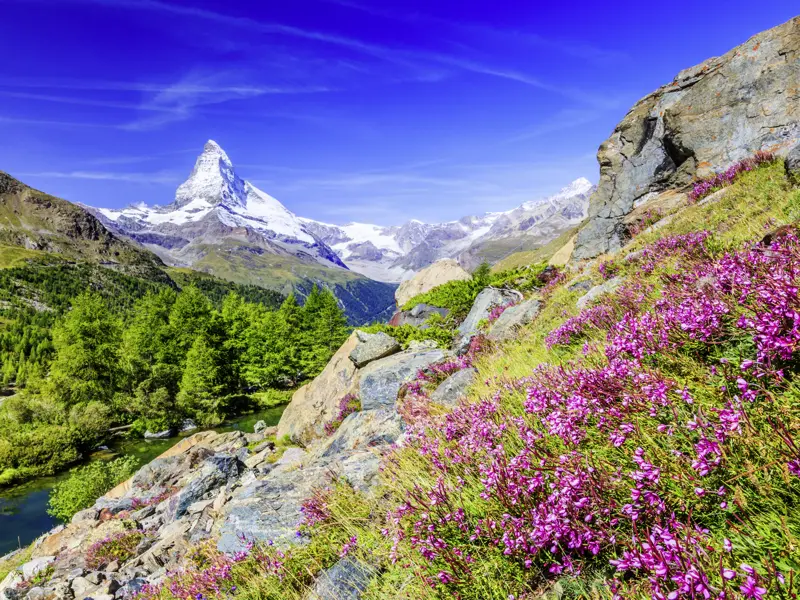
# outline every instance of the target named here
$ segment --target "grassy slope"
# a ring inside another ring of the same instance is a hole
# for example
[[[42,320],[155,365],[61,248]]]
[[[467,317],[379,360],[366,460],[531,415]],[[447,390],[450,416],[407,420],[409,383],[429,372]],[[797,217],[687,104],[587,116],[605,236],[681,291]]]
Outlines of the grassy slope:
[[[548,243],[538,248],[531,250],[518,251],[506,256],[492,267],[492,272],[499,272],[545,261],[549,259],[575,235],[579,228],[578,226],[565,232],[555,239]]]
[[[113,235],[94,217],[82,208],[65,200],[52,196],[29,187],[5,173],[0,172],[0,244],[56,253],[68,259],[107,264],[146,275],[164,265],[161,260],[152,253],[130,242]]]
[[[381,568],[363,596],[364,600],[470,598],[610,598],[601,578],[612,576],[607,554],[578,577],[549,577],[536,566],[529,571],[490,545],[474,544],[470,579],[454,587],[430,587],[421,580],[424,575],[436,580],[436,570],[404,541],[395,547],[381,528],[393,526],[384,520],[386,513],[403,503],[409,490],[418,495],[435,486],[425,459],[411,447],[395,454],[385,473],[385,486],[371,497],[362,497],[342,483],[323,496],[330,515],[323,524],[313,527],[311,541],[283,558],[283,578],[279,579],[250,561],[236,567],[233,580],[241,598],[303,598],[315,572],[333,565],[343,544],[354,537],[359,541],[355,555]],[[767,230],[796,221],[800,215],[800,190],[788,187],[781,162],[745,175],[717,202],[686,208],[661,228],[637,237],[619,256],[663,237],[695,231],[704,227],[715,233],[707,246],[718,255],[726,249],[740,247],[743,241],[760,239]],[[520,394],[504,392],[507,382],[530,375],[539,364],[565,365],[582,354],[580,343],[548,350],[543,341],[550,331],[578,312],[575,303],[581,292],[571,292],[562,284],[547,298],[541,314],[517,339],[483,355],[478,362],[479,381],[469,392],[470,403],[501,393],[503,414],[522,416]],[[749,521],[726,532],[734,540],[735,563],[747,561],[759,566],[765,543],[786,573],[793,563],[789,547],[800,548],[800,516],[778,498],[792,479],[773,479],[738,463],[749,479],[728,482],[736,491],[735,501]],[[654,358],[665,375],[687,383],[700,402],[718,402],[719,387],[704,384],[706,365],[694,361],[691,354]],[[456,505],[475,515],[486,516],[487,504],[479,498],[475,473],[462,472],[465,481],[444,480],[443,486],[457,490]],[[603,436],[590,433],[588,451],[600,460],[620,461],[620,456]],[[634,264],[622,266],[622,273],[659,286],[661,277],[642,275]],[[655,452],[666,439],[665,435],[636,441],[648,446],[647,452]],[[725,520],[713,506],[706,519],[725,530]],[[588,340],[602,346],[606,332],[599,330],[588,335]],[[603,280],[595,267],[580,277],[599,282]],[[556,451],[562,447],[559,441],[546,437],[541,443]],[[645,598],[650,596],[645,585],[626,597]],[[757,453],[745,458],[752,461],[765,460]],[[511,452],[521,442],[509,440]],[[541,584],[549,578],[550,593]],[[771,439],[767,444],[773,448],[778,440]],[[790,402],[785,410],[797,411]],[[669,464],[668,455],[661,458]]]

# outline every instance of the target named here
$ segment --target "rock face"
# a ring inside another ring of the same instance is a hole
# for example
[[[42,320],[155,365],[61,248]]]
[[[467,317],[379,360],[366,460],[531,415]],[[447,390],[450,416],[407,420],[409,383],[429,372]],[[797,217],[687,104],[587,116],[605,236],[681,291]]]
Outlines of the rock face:
[[[362,368],[371,362],[393,354],[401,350],[400,344],[393,338],[385,333],[381,332],[375,334],[371,334],[360,331],[355,332],[359,342],[349,355],[350,359],[357,368]]]
[[[530,299],[519,304],[505,309],[498,319],[492,324],[488,332],[487,337],[493,341],[506,341],[514,338],[519,328],[531,322],[539,312],[542,304],[536,299]]]
[[[373,568],[361,562],[345,557],[323,573],[319,578],[309,596],[307,600],[358,600],[366,589],[369,582],[375,572]]]
[[[577,300],[576,304],[579,309],[584,309],[592,302],[603,295],[614,291],[619,288],[623,281],[620,277],[615,277],[603,283],[592,287],[587,293]]]
[[[442,259],[421,270],[412,278],[401,283],[395,293],[395,298],[398,306],[401,307],[414,297],[450,281],[471,279],[471,275],[459,265],[457,261],[452,259]]]
[[[321,374],[310,383],[302,387],[293,395],[292,400],[285,410],[278,425],[277,438],[288,435],[293,439],[299,440],[304,437],[322,437],[325,422],[332,420],[338,409],[338,401],[347,394],[355,391],[357,383],[355,366],[349,357],[359,343],[358,336],[354,332],[332,358]]]
[[[445,308],[436,307],[425,303],[421,303],[416,305],[411,309],[407,311],[397,311],[388,324],[395,326],[401,326],[407,324],[424,329],[428,327],[426,321],[432,316],[437,314],[444,318],[449,315],[450,311]]]
[[[461,398],[465,397],[469,388],[474,381],[478,373],[476,369],[472,368],[469,368],[458,371],[451,375],[436,388],[430,397],[433,402],[447,406],[454,406]]]
[[[476,298],[470,311],[465,319],[458,328],[461,340],[468,340],[478,332],[478,327],[480,323],[488,318],[493,307],[506,305],[521,299],[521,293],[514,291],[491,288],[485,288]]]
[[[759,34],[726,54],[680,72],[674,81],[640,100],[617,126],[609,139],[599,148],[600,182],[590,201],[588,224],[579,232],[573,254],[574,259],[591,258],[620,248],[627,236],[622,220],[645,194],[688,184],[694,177],[704,177],[760,150],[769,150],[785,154],[800,137],[800,20],[800,16],[784,24]]]
[[[438,349],[431,349],[419,351],[409,350],[369,364],[360,375],[359,396],[361,400],[362,410],[371,410],[394,406],[400,387],[414,378],[418,371],[447,358],[450,352]]]

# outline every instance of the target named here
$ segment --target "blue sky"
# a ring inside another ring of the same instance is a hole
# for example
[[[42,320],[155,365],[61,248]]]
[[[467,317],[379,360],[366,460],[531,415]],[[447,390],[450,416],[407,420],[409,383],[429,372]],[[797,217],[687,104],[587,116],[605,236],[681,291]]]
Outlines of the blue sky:
[[[597,180],[596,149],[634,102],[670,79],[680,70],[726,51],[756,33],[794,17],[790,2],[761,3],[707,0],[685,9],[660,3],[431,0],[293,0],[289,2],[179,2],[171,0],[0,0],[3,28],[0,38],[0,168],[43,190],[78,202],[115,208],[134,202],[169,203],[208,138],[215,139],[228,153],[241,174],[301,215],[337,223],[354,220],[390,224],[413,218],[434,221],[507,208],[555,191],[580,175]]]

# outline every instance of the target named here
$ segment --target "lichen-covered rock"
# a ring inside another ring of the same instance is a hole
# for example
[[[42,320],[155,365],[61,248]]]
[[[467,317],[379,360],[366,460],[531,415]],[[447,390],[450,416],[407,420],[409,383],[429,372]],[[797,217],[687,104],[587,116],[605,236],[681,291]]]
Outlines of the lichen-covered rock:
[[[470,339],[478,333],[481,322],[487,320],[493,307],[510,304],[521,299],[522,295],[519,291],[493,288],[486,288],[478,294],[467,316],[458,328],[458,338],[455,344],[457,354],[463,354],[469,346]]]
[[[435,315],[446,317],[450,313],[449,309],[438,307],[425,303],[421,303],[416,305],[408,311],[398,311],[392,318],[389,324],[395,326],[410,325],[424,329],[430,326],[427,323],[428,319]]]
[[[619,288],[623,281],[623,279],[619,277],[615,277],[593,287],[583,296],[577,300],[576,305],[579,309],[583,309],[596,299],[604,295],[612,292]]]
[[[520,328],[530,323],[538,314],[541,308],[541,304],[539,300],[535,299],[530,299],[519,304],[507,308],[503,312],[490,327],[486,337],[493,341],[505,341],[513,339]]]
[[[371,363],[364,368],[359,374],[359,384],[358,393],[363,411],[394,406],[400,389],[403,384],[411,381],[416,375],[418,371],[446,358],[451,353],[438,349],[419,351],[408,350]]]
[[[349,356],[359,342],[354,332],[334,355],[320,374],[310,383],[302,387],[294,394],[290,403],[284,411],[278,424],[277,437],[281,438],[285,435],[296,441],[305,441],[324,436],[324,424],[333,419],[337,412],[340,399],[355,390],[357,385],[356,368]]]
[[[270,541],[279,546],[286,546],[305,542],[297,532],[302,520],[301,506],[303,501],[311,496],[315,488],[330,484],[332,478],[343,477],[358,489],[365,490],[372,486],[378,473],[379,457],[369,451],[358,451],[315,460],[302,468],[274,469],[264,479],[254,481],[237,489],[222,509],[223,517],[216,525],[215,531],[218,536],[218,548],[229,554],[245,549],[248,540]]]
[[[374,567],[350,557],[343,557],[334,566],[324,571],[318,578],[307,600],[359,600],[375,573]]]
[[[434,390],[430,397],[431,401],[447,406],[453,406],[462,398],[466,396],[469,388],[475,380],[478,373],[476,369],[470,367],[458,371],[451,375]]]
[[[586,259],[619,249],[625,241],[626,229],[622,219],[645,194],[688,184],[694,177],[704,177],[760,150],[769,150],[785,154],[800,139],[800,103],[797,90],[800,86],[800,16],[757,35],[726,54],[680,72],[674,81],[645,97],[634,106],[599,149],[600,179],[597,190],[590,199],[589,222],[578,234],[573,259]]]
[[[401,347],[398,341],[384,332],[380,332],[372,334],[358,330],[355,332],[359,342],[349,355],[349,358],[357,368],[362,368],[371,362],[391,355],[400,351]]]
[[[459,265],[457,261],[452,259],[442,259],[419,271],[412,278],[401,283],[395,293],[395,298],[398,306],[401,307],[414,297],[450,281],[471,279],[471,275]]]
[[[320,456],[329,457],[347,451],[365,447],[372,447],[391,444],[397,440],[404,430],[404,425],[402,419],[392,407],[383,409],[362,411],[348,415],[334,434],[323,444],[318,452]]]

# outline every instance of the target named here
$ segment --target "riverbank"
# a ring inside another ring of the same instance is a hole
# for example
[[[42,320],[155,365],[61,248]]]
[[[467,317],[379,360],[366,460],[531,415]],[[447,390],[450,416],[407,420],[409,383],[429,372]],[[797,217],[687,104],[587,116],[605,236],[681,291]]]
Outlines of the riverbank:
[[[17,486],[11,487],[0,491],[0,556],[30,543],[40,535],[57,525],[59,521],[47,513],[47,509],[50,492],[55,485],[69,475],[69,470],[54,476],[36,478]],[[135,456],[143,466],[188,436],[197,433],[197,429],[182,435],[162,440],[149,440],[117,438],[108,444],[109,450],[95,452],[86,461],[107,460],[121,456]],[[278,406],[238,417],[212,430],[220,432],[237,430],[252,432],[255,424],[262,419],[268,426],[277,425],[285,406]]]

